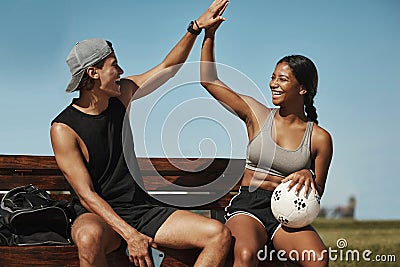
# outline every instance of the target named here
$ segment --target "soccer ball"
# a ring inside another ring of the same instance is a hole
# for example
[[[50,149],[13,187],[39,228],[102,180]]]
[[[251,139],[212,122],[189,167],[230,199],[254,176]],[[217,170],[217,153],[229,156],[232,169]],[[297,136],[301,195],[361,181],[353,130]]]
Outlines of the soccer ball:
[[[305,185],[301,188],[298,194],[295,194],[295,189],[296,185],[288,192],[288,187],[291,182],[290,179],[289,181],[282,183],[276,187],[273,193],[271,200],[271,206],[272,212],[277,220],[283,225],[293,228],[300,228],[310,224],[317,216],[319,212],[320,208],[320,198],[317,193],[316,197],[310,187],[306,197],[304,195],[305,189]]]

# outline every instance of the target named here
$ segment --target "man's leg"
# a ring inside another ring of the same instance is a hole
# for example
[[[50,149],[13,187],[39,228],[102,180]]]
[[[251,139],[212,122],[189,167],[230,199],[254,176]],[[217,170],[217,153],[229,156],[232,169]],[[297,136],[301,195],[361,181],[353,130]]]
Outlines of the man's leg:
[[[171,215],[162,225],[158,230],[155,236],[154,240],[158,245],[176,249],[193,248],[200,248],[201,252],[194,266],[210,266],[214,267],[219,266],[223,266],[230,248],[231,236],[229,229],[226,226],[219,222],[191,212],[179,210]]]
[[[72,227],[71,235],[74,242],[78,248],[80,267],[95,266],[107,266],[106,255],[107,254],[117,249],[121,245],[121,240],[118,234],[106,223],[97,215],[93,213],[84,213],[75,220]]]

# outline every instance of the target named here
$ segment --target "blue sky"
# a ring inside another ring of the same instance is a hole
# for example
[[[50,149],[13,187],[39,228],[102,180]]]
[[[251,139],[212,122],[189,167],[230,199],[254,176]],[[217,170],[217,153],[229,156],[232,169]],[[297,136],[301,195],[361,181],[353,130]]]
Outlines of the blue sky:
[[[318,67],[320,82],[316,103],[320,124],[331,133],[334,141],[334,156],[322,205],[329,207],[345,204],[351,195],[357,198],[356,218],[361,219],[400,219],[400,200],[396,195],[400,186],[397,169],[400,158],[399,124],[400,44],[400,1],[295,1],[246,1],[232,0],[225,14],[227,18],[217,34],[216,54],[218,62],[227,66],[221,66],[221,77],[238,92],[253,96],[268,104],[270,97],[268,81],[277,60],[287,54],[302,54],[311,58]],[[120,63],[127,75],[140,73],[159,63],[185,32],[188,22],[196,18],[207,8],[211,1],[180,0],[176,1],[93,1],[9,0],[0,2],[1,48],[0,61],[0,154],[19,154],[52,155],[49,134],[50,121],[77,95],[63,92],[70,78],[65,59],[73,44],[82,39],[97,37],[108,39],[113,42]],[[171,81],[159,91],[132,104],[137,155],[161,156],[165,155],[243,157],[245,153],[244,128],[240,121],[214,103],[197,82],[179,86]],[[188,116],[188,106],[192,107],[193,116],[198,118],[176,128],[168,115],[174,112]],[[200,35],[187,61],[199,61],[201,39]],[[180,152],[173,148],[166,153],[163,149],[179,134]],[[195,65],[189,65],[188,72],[198,75]]]

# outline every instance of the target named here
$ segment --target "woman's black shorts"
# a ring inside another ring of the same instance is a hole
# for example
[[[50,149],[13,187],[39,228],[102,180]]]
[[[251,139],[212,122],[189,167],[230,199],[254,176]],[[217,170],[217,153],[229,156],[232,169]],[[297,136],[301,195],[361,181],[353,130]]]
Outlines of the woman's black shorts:
[[[271,197],[274,192],[266,190],[261,189],[257,189],[253,192],[249,192],[249,186],[241,186],[237,195],[232,198],[229,205],[225,209],[225,217],[226,221],[238,214],[247,215],[255,219],[261,223],[266,230],[268,237],[268,241],[272,240],[273,236],[280,226],[280,224],[275,218],[271,210]]]

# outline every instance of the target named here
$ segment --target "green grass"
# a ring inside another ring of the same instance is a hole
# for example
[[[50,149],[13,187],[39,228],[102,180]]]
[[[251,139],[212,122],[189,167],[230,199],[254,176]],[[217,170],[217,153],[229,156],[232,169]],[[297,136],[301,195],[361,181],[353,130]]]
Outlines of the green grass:
[[[347,267],[354,266],[400,266],[400,221],[358,221],[347,219],[322,219],[318,218],[312,225],[317,230],[327,247],[338,251],[330,253],[336,257],[336,260],[330,260],[330,266],[343,266]],[[342,238],[346,240],[347,246],[341,249],[338,248],[337,241]],[[372,252],[369,256],[370,262],[364,260],[362,254],[366,249]],[[386,262],[374,260],[376,256],[383,258],[386,257]],[[351,253],[356,250],[359,252],[359,262],[356,258],[356,254],[351,255]],[[346,253],[348,256],[348,260],[346,260]],[[393,258],[388,262],[389,257]]]

